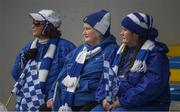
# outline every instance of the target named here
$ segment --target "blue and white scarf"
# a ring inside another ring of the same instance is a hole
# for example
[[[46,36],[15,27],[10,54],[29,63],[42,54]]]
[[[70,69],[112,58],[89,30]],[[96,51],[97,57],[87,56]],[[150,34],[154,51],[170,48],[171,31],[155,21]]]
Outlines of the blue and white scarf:
[[[65,99],[63,99],[61,107],[60,106],[59,111],[72,111],[71,108],[73,101],[74,97],[74,93],[79,82],[80,78],[81,72],[83,68],[85,61],[89,59],[90,58],[91,58],[96,55],[103,50],[102,49],[100,46],[99,46],[95,48],[92,50],[88,51],[86,45],[81,52],[80,51],[76,58],[74,63],[73,64],[71,68],[68,72],[66,77],[62,80],[62,84],[66,87],[66,92]]]
[[[122,74],[118,74],[119,65],[121,61],[122,56],[122,52],[123,52],[126,45],[124,44],[122,44],[118,50],[117,52],[112,66],[111,67],[108,60],[105,60],[104,63],[104,76],[105,86],[106,96],[106,100],[111,103],[116,100],[116,96],[119,90],[119,79],[124,77],[124,75]],[[154,47],[155,46],[153,41],[149,40],[147,40],[143,45],[139,51],[136,57],[136,59],[131,69],[130,68],[130,72],[141,72],[145,73],[147,70],[146,60],[149,53]]]
[[[39,108],[44,102],[45,95],[42,92],[42,86],[43,88],[45,83],[49,72],[54,55],[56,48],[56,44],[58,40],[59,39],[50,39],[50,44],[48,49],[45,55],[42,60],[39,64],[39,68],[36,61],[31,59],[31,60],[28,61],[24,69],[17,82],[16,82],[12,91],[13,92],[11,93],[16,95],[16,105],[15,110],[18,111],[37,111]],[[36,39],[32,42],[31,47],[32,48],[36,48],[36,46],[38,39]]]

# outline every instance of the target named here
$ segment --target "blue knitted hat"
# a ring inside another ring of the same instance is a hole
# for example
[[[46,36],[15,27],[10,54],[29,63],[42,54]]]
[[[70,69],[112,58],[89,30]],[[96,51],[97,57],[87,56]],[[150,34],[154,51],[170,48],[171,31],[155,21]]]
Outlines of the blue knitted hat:
[[[97,30],[106,37],[110,35],[110,27],[111,23],[110,25],[111,20],[111,16],[109,12],[105,10],[101,10],[99,11],[86,16],[83,20],[86,24],[87,23],[92,27]]]
[[[153,40],[158,36],[158,32],[157,29],[152,27],[153,23],[153,19],[152,16],[151,16],[147,14],[136,12],[138,13],[131,13],[129,14],[122,20],[121,25],[124,27],[137,34],[142,38]]]

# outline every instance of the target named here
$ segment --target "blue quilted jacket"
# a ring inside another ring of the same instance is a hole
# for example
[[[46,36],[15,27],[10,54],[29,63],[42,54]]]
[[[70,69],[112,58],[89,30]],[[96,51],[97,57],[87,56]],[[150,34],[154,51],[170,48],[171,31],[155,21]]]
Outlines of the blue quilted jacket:
[[[46,97],[47,99],[49,91],[51,88],[53,83],[56,79],[58,75],[58,74],[61,70],[62,69],[64,64],[65,56],[69,53],[74,49],[75,49],[75,45],[69,41],[62,38],[58,38],[58,42],[57,44],[55,53],[54,58],[52,62],[52,65],[49,72],[45,85],[45,90],[43,90]],[[20,50],[20,52],[17,56],[11,72],[12,75],[15,80],[16,81],[17,81],[21,74],[24,68],[21,68],[21,53],[23,53],[29,50],[32,42],[31,42],[27,44]],[[35,59],[38,63],[44,56],[47,51],[47,50],[49,46],[49,41],[45,44],[37,43],[38,54],[37,55]],[[24,61],[23,64],[25,65],[27,61]]]
[[[166,54],[168,50],[167,46],[161,43],[157,42],[155,42],[155,47],[149,54],[146,62],[147,64],[147,72],[145,73],[128,72],[128,77],[122,78],[119,83],[120,83],[119,91],[118,95],[121,107],[126,109],[129,110],[169,110],[170,100],[169,77],[170,75],[169,66],[169,62],[167,57]],[[102,101],[105,97],[105,85],[103,81],[101,81],[97,92],[96,99],[98,101]],[[126,56],[124,67],[120,68],[118,73],[122,74],[122,72],[125,72],[127,68],[133,49],[132,47],[131,49]]]
[[[75,93],[73,106],[82,106],[89,102],[94,101],[95,101],[95,98],[96,90],[99,84],[99,82],[103,72],[103,64],[104,58],[108,58],[112,55],[110,54],[114,54],[116,49],[118,48],[118,46],[116,42],[115,37],[111,36],[110,36],[107,38],[101,43],[100,44],[104,43],[108,44],[102,49],[102,51],[95,56],[91,58],[86,61],[83,69],[80,76],[81,77],[79,83],[78,87],[76,89]],[[61,80],[68,74],[66,74],[69,68],[70,69],[76,58],[79,53],[80,52],[81,52],[85,45],[89,51],[97,46],[90,46],[86,44],[82,44],[67,56],[66,60],[67,60],[66,64],[61,72],[60,71],[59,77],[62,77],[57,81],[59,81],[61,85]],[[65,90],[62,86],[60,94],[58,98],[57,97],[55,98],[59,100],[57,101],[61,101],[61,97],[62,99],[64,96]],[[57,107],[59,107],[59,105],[57,104],[53,104]],[[54,91],[53,89],[52,91]],[[52,94],[51,95],[52,97]]]

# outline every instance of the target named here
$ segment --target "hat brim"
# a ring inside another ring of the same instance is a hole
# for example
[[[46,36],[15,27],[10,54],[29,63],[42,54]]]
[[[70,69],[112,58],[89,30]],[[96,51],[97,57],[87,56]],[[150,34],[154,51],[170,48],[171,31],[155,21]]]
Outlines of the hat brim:
[[[29,16],[33,19],[37,21],[45,21],[45,20],[40,14],[36,13],[30,13]]]

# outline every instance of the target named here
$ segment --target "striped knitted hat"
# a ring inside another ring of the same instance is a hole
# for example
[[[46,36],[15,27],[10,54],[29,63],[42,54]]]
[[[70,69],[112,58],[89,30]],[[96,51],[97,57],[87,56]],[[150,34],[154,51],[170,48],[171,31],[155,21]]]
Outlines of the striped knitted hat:
[[[151,16],[147,14],[137,12],[135,13],[131,13],[126,16],[124,16],[126,17],[122,20],[121,25],[124,27],[137,34],[142,38],[153,40],[158,36],[158,32],[156,28],[153,28],[153,20],[152,16]]]
[[[86,23],[87,23],[92,27],[97,30],[106,37],[110,35],[110,26],[111,16],[109,12],[105,10],[101,10],[99,11],[86,16],[83,21]]]

